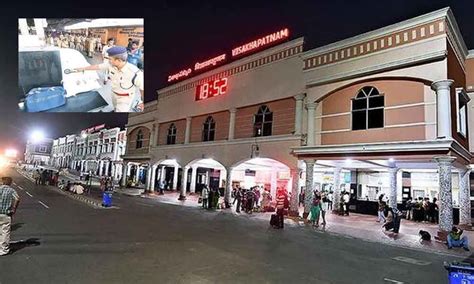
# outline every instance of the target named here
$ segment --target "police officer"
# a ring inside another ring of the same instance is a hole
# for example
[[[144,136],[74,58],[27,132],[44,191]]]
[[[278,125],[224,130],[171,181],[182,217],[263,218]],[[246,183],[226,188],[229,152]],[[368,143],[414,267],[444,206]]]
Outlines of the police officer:
[[[137,88],[139,91],[141,100],[137,107],[142,112],[144,108],[143,102],[144,100],[144,87],[143,72],[134,65],[127,62],[128,53],[126,47],[116,46],[107,49],[108,59],[108,63],[104,63],[97,65],[93,65],[86,67],[74,69],[77,72],[88,70],[107,70],[111,81],[112,97],[115,112],[130,112],[135,98],[137,94]]]

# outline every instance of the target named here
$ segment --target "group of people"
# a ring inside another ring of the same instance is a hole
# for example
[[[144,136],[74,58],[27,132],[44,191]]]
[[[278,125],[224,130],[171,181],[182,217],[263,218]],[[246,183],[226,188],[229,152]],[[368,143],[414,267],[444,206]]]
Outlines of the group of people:
[[[218,189],[213,187],[209,188],[206,184],[202,189],[201,196],[201,200],[203,208],[208,209],[218,209],[220,205],[219,204],[220,193]]]
[[[113,179],[112,177],[101,177],[99,181],[100,186],[100,190],[103,192],[108,191],[112,191],[114,190],[114,186]]]
[[[418,199],[412,200],[412,198],[409,198],[406,203],[407,214],[406,217],[407,220],[412,220],[418,222],[426,222],[439,223],[439,213],[440,203],[435,196],[431,202],[429,198],[425,198],[419,197]]]
[[[59,171],[54,172],[51,170],[40,169],[36,169],[33,173],[33,178],[35,181],[35,185],[48,185],[57,186],[59,177]]]
[[[328,210],[332,210],[332,203],[330,197],[330,193],[324,191],[322,192],[316,190],[313,194],[314,194],[312,202],[311,209],[309,213],[308,218],[314,227],[319,227],[319,221],[321,216],[323,221],[321,225],[324,226],[326,225],[326,221],[325,217]]]
[[[93,56],[94,52],[102,52],[102,41],[100,36],[95,36],[91,34],[87,35],[83,33],[74,33],[61,33],[57,34],[49,33],[46,36],[46,42],[48,45],[55,46],[62,48],[70,48],[75,49],[81,52],[87,53],[89,57]]]
[[[236,212],[239,213],[243,211],[249,214],[255,211],[264,212],[274,212],[276,207],[272,203],[272,197],[268,189],[262,187],[256,186],[249,189],[244,189],[239,186],[237,186],[233,189],[232,196],[234,198],[233,202],[234,206],[236,203]],[[277,187],[277,191],[281,190]]]

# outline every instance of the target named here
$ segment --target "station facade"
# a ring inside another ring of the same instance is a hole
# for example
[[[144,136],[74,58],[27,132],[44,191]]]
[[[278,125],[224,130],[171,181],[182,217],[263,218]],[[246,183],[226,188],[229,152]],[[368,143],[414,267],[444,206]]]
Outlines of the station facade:
[[[298,194],[302,189],[306,192],[305,213],[309,210],[313,189],[333,191],[333,200],[336,210],[343,190],[350,193],[352,210],[369,207],[384,192],[391,206],[400,206],[409,198],[438,198],[440,202],[440,232],[450,231],[453,221],[453,207],[459,209],[459,224],[471,225],[470,173],[473,162],[474,140],[469,134],[473,127],[468,118],[473,117],[474,75],[474,52],[467,49],[451,10],[446,8],[309,51],[303,51],[304,38],[298,38],[258,52],[194,77],[183,80],[158,91],[158,99],[146,105],[144,113],[129,115],[124,174],[132,165],[146,173],[146,189],[153,192],[158,182],[164,182],[170,189],[179,190],[183,199],[189,193],[199,191],[203,185],[224,188],[226,201],[230,199],[231,190],[236,184],[246,188],[257,185],[269,189],[273,196],[279,186],[291,194],[290,212],[298,212]],[[204,85],[213,85],[214,93]]]

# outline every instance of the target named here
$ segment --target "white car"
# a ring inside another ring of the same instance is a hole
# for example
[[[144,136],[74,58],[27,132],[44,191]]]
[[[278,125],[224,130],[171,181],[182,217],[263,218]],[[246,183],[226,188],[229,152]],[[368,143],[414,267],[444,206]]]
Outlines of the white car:
[[[19,47],[19,73],[20,97],[19,108],[25,111],[29,111],[22,101],[32,89],[40,87],[49,87],[62,86],[66,91],[66,104],[62,106],[48,110],[52,112],[109,112],[113,110],[112,103],[107,91],[107,87],[99,83],[99,78],[98,73],[93,71],[67,74],[63,71],[67,69],[73,69],[90,65],[82,54],[78,51],[74,49],[64,48],[60,48],[52,46]]]

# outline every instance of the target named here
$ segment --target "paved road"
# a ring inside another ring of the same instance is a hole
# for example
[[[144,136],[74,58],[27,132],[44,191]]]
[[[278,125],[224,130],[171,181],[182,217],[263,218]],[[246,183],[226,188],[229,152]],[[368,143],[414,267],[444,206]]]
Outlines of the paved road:
[[[16,251],[11,255],[0,258],[0,284],[15,283],[362,283],[446,283],[446,273],[442,267],[443,260],[456,260],[452,257],[426,253],[315,232],[303,227],[287,227],[283,230],[270,229],[267,222],[247,217],[236,217],[230,214],[208,212],[193,208],[157,203],[153,200],[121,196],[118,202],[121,209],[95,209],[44,187],[38,187],[10,169],[8,174],[13,176],[22,200],[14,222],[13,240],[31,240],[31,245],[16,245]]]

